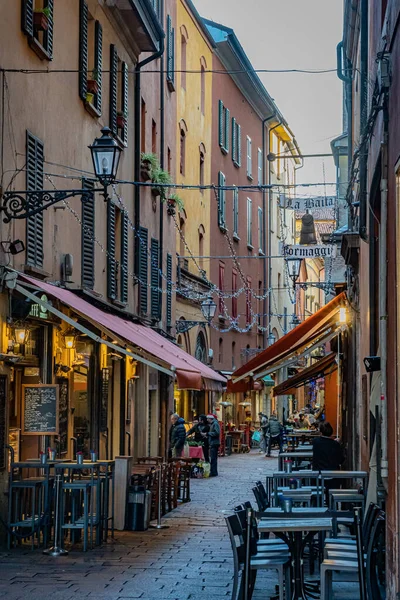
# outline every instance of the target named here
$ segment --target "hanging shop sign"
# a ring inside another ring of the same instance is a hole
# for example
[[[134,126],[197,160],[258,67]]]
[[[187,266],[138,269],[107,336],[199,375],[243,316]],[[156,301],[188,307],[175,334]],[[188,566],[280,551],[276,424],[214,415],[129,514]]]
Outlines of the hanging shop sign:
[[[322,244],[324,245],[281,245],[281,255],[286,258],[299,259],[308,258],[312,259],[317,258],[335,258],[337,254],[337,245]]]
[[[38,303],[33,303],[30,310],[29,316],[39,318],[45,320],[49,319],[48,318],[48,311],[42,304]],[[41,301],[48,303],[48,299],[46,295],[44,293],[40,298]]]
[[[36,385],[22,385],[22,435],[54,435],[59,433],[59,385],[38,384]]]
[[[319,196],[321,197],[301,198],[289,198],[282,194],[280,197],[280,207],[300,211],[310,211],[325,208],[330,208],[335,209],[336,199],[334,196],[328,197]]]

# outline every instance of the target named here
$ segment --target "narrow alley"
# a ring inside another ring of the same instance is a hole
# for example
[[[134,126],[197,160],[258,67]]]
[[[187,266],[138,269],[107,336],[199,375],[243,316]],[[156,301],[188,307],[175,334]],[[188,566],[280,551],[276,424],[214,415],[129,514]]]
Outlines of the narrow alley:
[[[67,557],[54,558],[43,556],[41,551],[14,551],[0,554],[0,597],[9,600],[69,600],[85,598],[92,600],[119,600],[138,598],[145,600],[217,600],[224,597],[230,598],[233,569],[231,548],[223,516],[229,514],[234,506],[246,500],[254,501],[251,489],[255,481],[264,479],[268,471],[276,470],[277,459],[265,459],[263,455],[254,451],[250,454],[233,455],[220,460],[218,478],[191,481],[191,502],[180,506],[162,521],[169,527],[161,531],[150,530],[142,533],[116,532],[115,540],[86,554],[74,548]],[[273,571],[258,574],[254,600],[268,599],[274,591],[277,576]],[[353,600],[358,597],[354,584],[343,584],[342,589],[335,585],[335,600]]]

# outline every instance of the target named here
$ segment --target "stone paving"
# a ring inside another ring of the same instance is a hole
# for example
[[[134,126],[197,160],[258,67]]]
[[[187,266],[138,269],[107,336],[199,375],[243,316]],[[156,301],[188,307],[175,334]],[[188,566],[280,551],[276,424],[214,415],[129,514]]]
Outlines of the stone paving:
[[[253,452],[249,454],[235,455],[219,460],[220,477],[192,481],[192,502],[181,505],[162,520],[170,527],[161,531],[151,530],[144,532],[116,532],[114,541],[86,553],[73,548],[67,557],[52,558],[42,555],[41,551],[17,550],[0,553],[0,597],[9,600],[27,599],[32,600],[125,600],[139,598],[146,600],[217,600],[230,597],[233,570],[231,550],[223,516],[230,513],[232,508],[245,500],[253,501],[251,488],[257,479],[263,480],[267,472],[276,470],[277,462],[274,458],[266,459],[263,455]],[[258,575],[253,600],[267,600],[275,590],[276,572],[269,571]],[[355,600],[359,597],[353,584],[337,584],[335,588],[335,600]]]

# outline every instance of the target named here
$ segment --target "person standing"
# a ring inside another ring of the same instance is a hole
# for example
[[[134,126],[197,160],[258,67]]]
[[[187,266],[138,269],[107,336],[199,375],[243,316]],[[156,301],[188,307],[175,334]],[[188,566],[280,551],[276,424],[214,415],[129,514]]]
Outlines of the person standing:
[[[209,439],[210,465],[210,477],[218,476],[217,464],[218,456],[218,452],[220,444],[220,429],[219,424],[216,418],[211,414],[207,414],[207,422],[209,426],[208,439]]]
[[[186,439],[186,430],[184,425],[185,421],[176,412],[171,415],[170,442],[170,455],[174,458],[178,458],[182,456],[183,451]]]
[[[260,452],[266,453],[267,446],[268,426],[268,417],[264,414],[261,411],[258,416],[259,416],[260,424],[261,435],[260,448]]]
[[[267,452],[266,456],[269,457],[271,456],[271,447],[273,442],[278,443],[279,445],[279,450],[280,454],[283,450],[283,446],[282,437],[283,428],[277,417],[275,410],[271,416],[269,420],[268,431],[269,435]]]
[[[199,417],[194,419],[192,428],[187,432],[187,437],[193,433],[194,433],[194,438],[197,443],[202,443],[204,458],[205,462],[210,462],[209,451],[209,446],[208,433],[210,428],[207,422],[207,417],[204,415],[200,415]]]

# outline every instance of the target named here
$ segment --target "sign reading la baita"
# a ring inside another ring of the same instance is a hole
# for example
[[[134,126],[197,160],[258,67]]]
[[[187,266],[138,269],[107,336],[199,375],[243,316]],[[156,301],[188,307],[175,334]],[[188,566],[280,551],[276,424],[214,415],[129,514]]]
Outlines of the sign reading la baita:
[[[291,209],[297,211],[314,210],[326,208],[335,208],[336,200],[334,196],[328,197],[323,197],[323,196],[307,198],[291,198],[281,195],[280,200],[280,205],[287,209]]]

